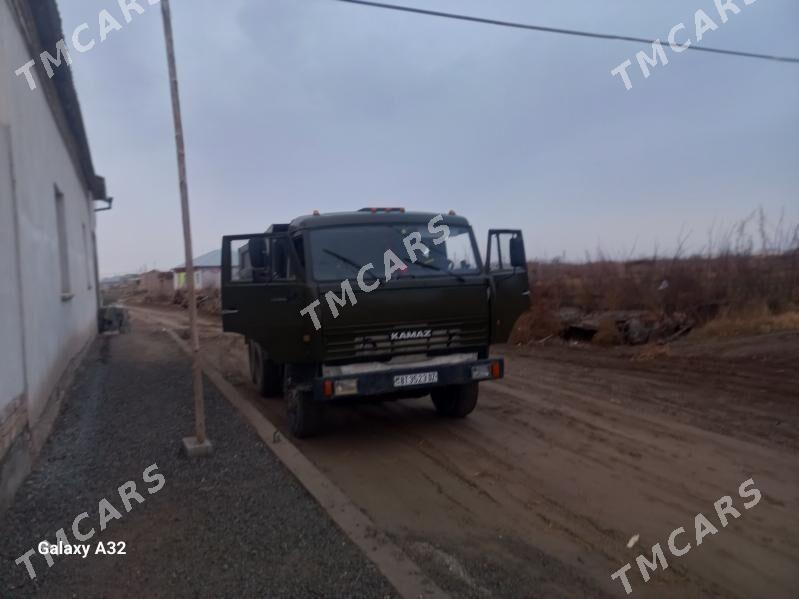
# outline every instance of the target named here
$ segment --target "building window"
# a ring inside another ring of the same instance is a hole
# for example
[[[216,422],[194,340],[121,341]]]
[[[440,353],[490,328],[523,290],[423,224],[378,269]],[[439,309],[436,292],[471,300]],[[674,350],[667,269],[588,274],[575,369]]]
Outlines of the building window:
[[[86,273],[87,289],[92,289],[92,285],[91,264],[90,259],[91,259],[89,247],[90,247],[88,240],[86,227],[85,223],[82,223],[82,236],[84,251]]]
[[[68,299],[72,296],[71,291],[68,248],[66,220],[66,211],[64,194],[55,186],[55,200],[57,227],[57,238],[59,257],[61,291],[62,299]]]

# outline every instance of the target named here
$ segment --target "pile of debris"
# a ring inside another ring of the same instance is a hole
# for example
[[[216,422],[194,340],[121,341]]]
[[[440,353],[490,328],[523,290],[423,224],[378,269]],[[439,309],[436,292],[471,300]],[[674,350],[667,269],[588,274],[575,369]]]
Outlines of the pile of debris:
[[[123,333],[129,331],[130,327],[128,312],[125,308],[117,304],[113,304],[101,307],[98,311],[98,326],[100,334],[110,334]]]
[[[542,314],[540,310],[528,312],[520,318],[516,325],[511,342],[516,343],[527,343],[559,338],[569,341],[590,342],[600,345],[640,345],[648,343],[668,343],[690,332],[697,324],[695,319],[684,313],[659,314],[651,311],[641,310],[618,310],[598,311],[587,313],[577,307],[565,307],[546,315],[546,328],[541,327]],[[549,334],[541,335],[544,330]]]
[[[667,315],[640,310],[623,310],[596,312],[585,315],[575,308],[564,308],[558,311],[562,325],[561,335],[565,340],[592,341],[601,330],[615,332],[620,344],[639,345],[651,342],[668,342],[689,332],[697,323],[686,314],[679,312]]]

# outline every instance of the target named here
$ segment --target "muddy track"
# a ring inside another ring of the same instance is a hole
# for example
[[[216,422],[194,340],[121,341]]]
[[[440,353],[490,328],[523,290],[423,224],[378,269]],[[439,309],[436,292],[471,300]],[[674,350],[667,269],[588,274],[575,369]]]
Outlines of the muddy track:
[[[504,381],[483,384],[478,409],[466,420],[454,422],[436,418],[428,399],[329,410],[326,435],[297,444],[299,448],[387,532],[408,550],[436,581],[464,596],[528,597],[625,596],[620,584],[609,575],[630,560],[634,596],[791,597],[799,585],[799,381],[782,356],[770,361],[671,356],[640,363],[627,356],[550,347],[521,351],[505,348],[508,376]],[[202,323],[203,353],[254,404],[285,433],[283,402],[259,398],[249,384],[244,343],[236,336],[224,335],[210,318]],[[683,525],[693,546],[694,515],[702,511],[720,530],[679,559],[666,553],[670,565],[644,585],[634,559],[659,541],[664,548],[670,531]],[[742,515],[721,529],[712,503],[729,494]],[[737,486],[752,477],[764,496],[749,512],[743,509]],[[149,310],[168,326],[186,326],[183,312]],[[640,540],[629,550],[627,540],[638,533]]]

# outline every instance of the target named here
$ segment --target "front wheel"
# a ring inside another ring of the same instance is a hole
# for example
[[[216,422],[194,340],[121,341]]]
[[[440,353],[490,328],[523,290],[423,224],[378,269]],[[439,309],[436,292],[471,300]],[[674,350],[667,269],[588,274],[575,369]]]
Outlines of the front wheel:
[[[320,431],[323,417],[323,407],[313,400],[313,392],[294,385],[288,385],[285,393],[288,425],[292,435],[298,438],[307,438],[315,435]]]
[[[473,411],[476,405],[478,397],[478,382],[438,388],[432,390],[431,395],[436,411],[441,416],[455,418],[463,418]]]
[[[281,366],[266,358],[262,348],[257,342],[251,340],[249,350],[250,372],[252,380],[262,397],[280,397],[283,385],[283,374]]]

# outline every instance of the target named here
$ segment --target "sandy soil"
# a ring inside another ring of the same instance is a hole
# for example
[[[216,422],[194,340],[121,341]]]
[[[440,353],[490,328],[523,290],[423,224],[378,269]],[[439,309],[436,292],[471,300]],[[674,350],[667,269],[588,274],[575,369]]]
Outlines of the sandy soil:
[[[669,347],[607,351],[558,345],[529,348],[497,348],[506,358],[507,379],[482,385],[479,407],[467,420],[455,422],[435,418],[429,398],[331,410],[326,435],[297,445],[379,525],[405,547],[440,585],[462,596],[528,597],[626,596],[620,582],[611,580],[611,574],[629,561],[633,597],[794,597],[799,584],[799,371],[799,333],[784,333],[745,340],[695,343],[688,340]],[[280,428],[285,430],[283,402],[259,398],[248,381],[245,347],[240,337],[222,334],[216,320],[202,319],[203,353]],[[668,570],[654,572],[645,584],[634,560],[642,552],[651,560],[651,547],[660,542],[668,561]],[[727,494],[741,516],[722,527],[713,504]],[[763,499],[747,511],[738,492],[740,483],[752,477]],[[186,326],[184,312],[149,306],[149,314],[169,326]],[[696,546],[693,519],[701,511],[719,530]],[[669,534],[680,525],[686,528],[677,545],[692,544],[691,551],[674,558],[666,548]],[[638,541],[628,549],[628,540],[638,535]]]

